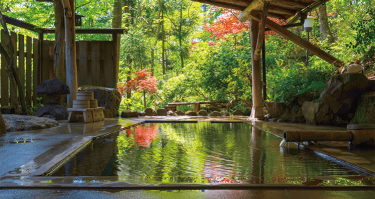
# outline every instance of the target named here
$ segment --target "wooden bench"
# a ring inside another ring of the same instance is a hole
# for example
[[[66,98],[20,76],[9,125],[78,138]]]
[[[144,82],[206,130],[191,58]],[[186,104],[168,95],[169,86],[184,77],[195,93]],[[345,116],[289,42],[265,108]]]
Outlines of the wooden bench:
[[[194,112],[199,112],[200,110],[200,105],[203,104],[226,104],[230,101],[204,101],[200,102],[178,102],[168,103],[166,108],[169,110],[173,110],[171,109],[172,107],[170,106],[185,105],[194,105]],[[175,110],[175,107],[174,108]]]
[[[68,122],[85,122],[87,123],[92,122],[103,121],[104,119],[104,115],[103,110],[106,108],[102,107],[97,107],[99,108],[88,108],[84,109],[74,108],[68,108],[67,110],[69,113]]]

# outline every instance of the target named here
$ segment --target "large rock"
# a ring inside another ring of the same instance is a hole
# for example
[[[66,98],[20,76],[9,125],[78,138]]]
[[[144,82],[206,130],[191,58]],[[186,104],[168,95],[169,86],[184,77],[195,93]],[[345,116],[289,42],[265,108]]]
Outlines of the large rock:
[[[70,94],[70,90],[68,86],[57,78],[53,78],[55,79],[49,79],[44,81],[36,87],[36,88],[35,92],[38,94],[57,95],[59,95]]]
[[[43,117],[28,116],[20,115],[4,115],[4,121],[8,132],[18,131],[29,130],[34,130],[48,128],[58,126],[59,124],[57,121]]]
[[[1,113],[0,114],[0,136],[7,134],[6,133],[6,128],[4,120]]]
[[[186,115],[183,111],[179,110],[177,110],[176,113],[178,116],[182,116]]]
[[[243,115],[242,111],[238,110],[235,110],[233,113],[234,116],[243,116]]]
[[[157,109],[157,115],[160,116],[167,116],[167,110],[164,108],[159,108],[161,109]]]
[[[332,109],[334,113],[341,115],[345,115],[351,113],[356,106],[353,102],[357,99],[360,94],[371,89],[375,89],[374,85],[374,81],[368,80],[363,74],[355,73],[345,73],[347,74],[336,75],[331,78],[328,82],[324,90],[321,94],[321,98],[325,104],[326,104]]]
[[[270,101],[272,102],[267,102],[265,103],[266,107],[266,111],[269,115],[270,118],[277,118],[281,116],[287,110],[286,105],[284,102],[278,102]]]
[[[199,116],[208,116],[208,114],[206,110],[200,110],[198,113]]]
[[[208,115],[212,117],[213,116],[221,116],[221,113],[217,111],[214,111]]]
[[[63,105],[57,104],[48,104],[44,106],[40,108],[39,108],[35,114],[35,116],[40,117],[44,117],[45,115],[49,115],[53,117],[56,120],[65,120],[68,118],[67,105],[68,104]]]
[[[155,110],[152,108],[149,107],[145,109],[146,116],[154,116],[154,114]]]
[[[359,97],[357,109],[353,118],[350,122],[350,124],[375,124],[375,92],[366,92],[368,93],[364,93]]]
[[[131,110],[125,110],[127,111],[123,111],[121,114],[121,117],[124,118],[134,117],[138,117],[139,113],[137,111]]]
[[[190,111],[186,113],[186,115],[191,116],[197,116],[198,114],[197,113],[193,111]]]
[[[304,103],[302,107],[302,112],[306,121],[307,124],[325,125],[329,125],[342,126],[346,125],[349,123],[347,119],[344,118],[344,119],[339,116],[333,112],[331,108],[326,104],[320,101],[313,102],[309,101],[304,102]]]
[[[94,92],[94,98],[97,99],[98,105],[100,107],[105,107],[105,109],[110,111],[111,113],[112,114],[107,114],[108,118],[109,116],[114,117],[118,117],[119,115],[119,109],[121,101],[121,96],[120,92],[116,89],[112,88],[101,87],[97,86],[92,86],[86,85],[80,87],[79,90],[83,90],[90,91]]]

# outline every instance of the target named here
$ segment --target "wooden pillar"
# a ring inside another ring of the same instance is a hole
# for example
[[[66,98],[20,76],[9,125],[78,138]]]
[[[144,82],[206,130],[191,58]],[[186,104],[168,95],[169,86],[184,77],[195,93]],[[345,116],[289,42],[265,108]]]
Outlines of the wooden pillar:
[[[250,119],[263,118],[263,112],[262,93],[261,70],[260,65],[260,60],[256,60],[254,59],[258,36],[259,28],[259,22],[255,21],[256,20],[251,19],[250,24],[251,22],[251,47],[252,69],[252,91],[253,105],[250,117]]]
[[[267,100],[267,95],[266,91],[267,93],[266,86],[266,71],[265,56],[266,56],[265,51],[265,39],[263,39],[262,54],[262,60],[263,76],[263,99],[264,101]],[[264,35],[263,36],[264,38]]]
[[[36,73],[37,71],[37,85],[39,85],[43,82],[41,80],[42,78],[41,74],[42,64],[42,52],[44,35],[43,33],[39,33],[39,35],[38,52],[39,56],[37,68]]]
[[[67,101],[70,107],[73,107],[73,100],[75,100],[76,99],[78,87],[77,82],[77,75],[76,52],[75,29],[75,23],[74,4],[74,0],[62,0],[64,8],[65,14],[64,12],[65,20],[65,31],[66,43],[65,41],[66,51],[65,55],[66,57],[66,82],[70,89],[70,93],[67,97]]]
[[[194,103],[194,112],[198,113],[200,110],[200,104],[198,103]]]
[[[113,44],[113,58],[115,66],[114,76],[113,76],[114,78],[112,87],[116,89],[117,89],[118,78],[119,68],[119,55],[120,43],[120,39],[121,35],[117,34],[112,34]]]

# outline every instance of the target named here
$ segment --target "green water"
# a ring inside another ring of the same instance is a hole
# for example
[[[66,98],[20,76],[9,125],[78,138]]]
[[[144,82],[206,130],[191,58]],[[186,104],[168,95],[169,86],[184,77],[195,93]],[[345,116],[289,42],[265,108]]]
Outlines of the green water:
[[[263,132],[246,124],[213,124],[206,122],[200,122],[195,124],[179,123],[147,124],[131,128],[95,141],[57,171],[54,175],[71,176],[117,176],[118,180],[133,183],[225,183],[286,184],[302,184],[307,182],[319,184],[329,184],[333,182],[337,185],[362,185],[359,174],[318,156],[311,151],[301,149],[294,145],[287,147],[279,147],[280,139],[270,134]]]

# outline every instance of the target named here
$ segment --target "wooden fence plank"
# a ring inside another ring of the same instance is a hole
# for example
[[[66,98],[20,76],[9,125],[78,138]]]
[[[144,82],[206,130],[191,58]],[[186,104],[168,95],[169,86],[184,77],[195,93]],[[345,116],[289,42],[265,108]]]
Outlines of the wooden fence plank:
[[[16,59],[15,65],[14,65],[16,68],[17,64],[17,34],[13,32],[11,32],[11,39],[13,46],[14,51],[13,55]],[[10,101],[11,105],[15,105],[13,103],[13,101],[17,99],[17,88],[15,91],[11,86],[10,88]]]
[[[38,82],[38,69],[39,55],[38,50],[39,40],[37,39],[33,39],[33,56],[34,54],[33,61],[33,98],[32,96],[33,102],[33,106],[34,106],[38,103],[36,98],[37,96],[35,92]]]
[[[92,80],[92,85],[99,86],[103,85],[102,84],[100,78],[101,78],[100,65],[100,42],[96,41],[92,41],[91,44],[91,56],[92,60],[91,64]]]
[[[92,83],[88,81],[91,77],[91,74],[88,73],[88,63],[87,59],[88,55],[87,48],[87,41],[79,41],[81,42],[77,42],[78,52],[78,57],[79,61],[78,68],[78,86],[86,85],[90,85]]]
[[[43,59],[41,61],[42,64],[41,69],[41,83],[46,80],[49,79],[50,75],[50,61],[49,57],[50,53],[49,44],[50,46],[50,41],[45,41],[47,40],[43,41],[42,55]]]
[[[104,68],[103,75],[104,73],[104,77],[103,80],[104,84],[103,86],[111,88],[113,85],[114,78],[113,77],[115,69],[114,63],[112,57],[112,52],[113,50],[112,45],[112,41],[106,41],[101,43],[105,45],[101,46],[102,52],[101,52],[104,56],[104,62],[102,67]]]
[[[26,105],[30,106],[31,108],[31,99],[32,94],[31,83],[32,78],[31,67],[32,48],[32,38],[28,36],[26,39],[26,76]]]
[[[21,83],[22,88],[25,96],[25,58],[24,41],[24,35],[19,34],[19,49],[18,47],[19,55],[19,59],[18,59],[19,64],[18,66],[19,68],[18,73],[19,71],[19,76]]]
[[[6,69],[8,66],[8,64],[6,60],[4,55],[1,53],[2,57],[1,55],[1,106],[8,106],[9,102],[9,95],[8,97],[9,92],[7,91],[9,91],[8,87],[9,87],[8,73],[7,73]],[[3,46],[6,46],[7,41],[6,36],[4,30],[1,30],[1,42]]]

